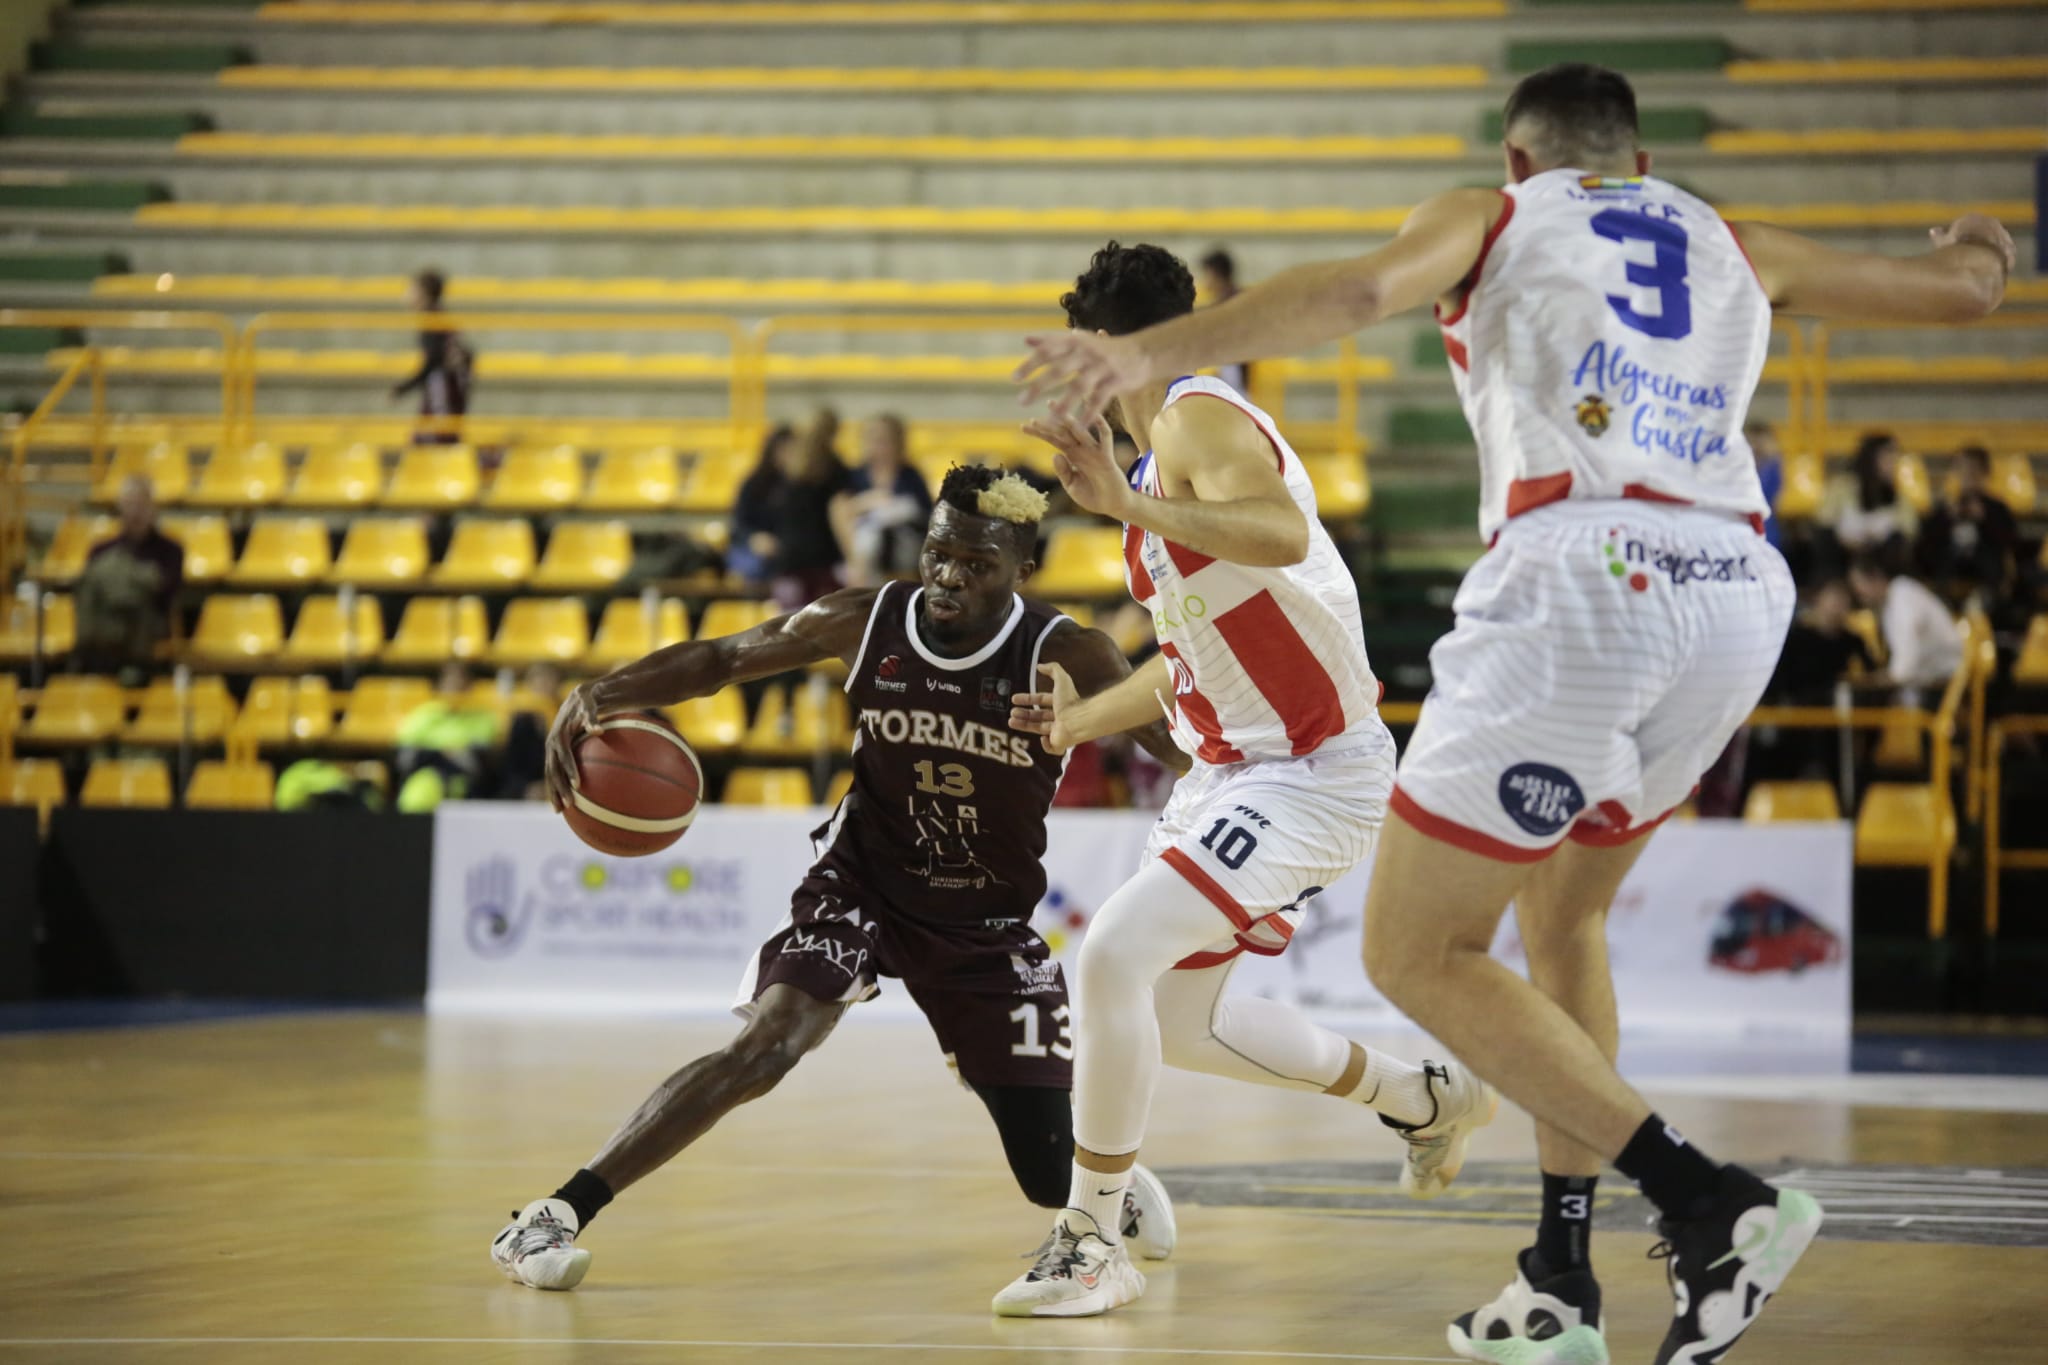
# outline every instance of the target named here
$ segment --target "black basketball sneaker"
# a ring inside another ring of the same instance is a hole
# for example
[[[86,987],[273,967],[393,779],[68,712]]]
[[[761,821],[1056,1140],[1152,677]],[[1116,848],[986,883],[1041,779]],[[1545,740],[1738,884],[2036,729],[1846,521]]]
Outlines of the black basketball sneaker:
[[[1609,1355],[1600,1325],[1601,1289],[1589,1269],[1552,1273],[1531,1247],[1520,1254],[1516,1279],[1492,1303],[1454,1319],[1447,1331],[1449,1345],[1460,1358],[1498,1365],[1608,1365]]]
[[[1809,1246],[1824,1221],[1820,1204],[1802,1191],[1772,1187],[1745,1169],[1723,1166],[1713,1209],[1699,1219],[1659,1221],[1658,1230],[1663,1239],[1649,1254],[1665,1261],[1675,1301],[1674,1319],[1654,1365],[1716,1365],[1754,1321]]]

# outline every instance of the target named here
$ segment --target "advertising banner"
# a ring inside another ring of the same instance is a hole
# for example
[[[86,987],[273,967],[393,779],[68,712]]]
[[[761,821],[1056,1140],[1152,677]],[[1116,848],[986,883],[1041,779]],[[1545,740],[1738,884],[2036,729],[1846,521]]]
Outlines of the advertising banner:
[[[708,807],[686,838],[665,853],[642,859],[613,858],[590,851],[543,807],[459,802],[442,808],[436,824],[429,1004],[435,1008],[699,1011],[727,1006],[749,955],[776,929],[812,853],[807,835],[824,813]],[[1609,917],[1609,949],[1625,1032],[1633,1038],[1813,1047],[1845,1056],[1850,1022],[1851,830],[1846,824],[1750,826],[1735,822],[1672,822],[1658,832],[1617,896]],[[1369,868],[1359,868],[1311,902],[1307,919],[1282,958],[1246,957],[1232,988],[1296,1002],[1334,1025],[1398,1029],[1404,1022],[1367,982],[1358,956]],[[1070,967],[1090,919],[1135,867],[1152,820],[1141,812],[1054,811],[1049,820],[1048,894],[1033,923]],[[1493,952],[1517,971],[1525,970],[1515,919],[1507,916]],[[906,994],[886,983],[873,1012],[907,1011]]]

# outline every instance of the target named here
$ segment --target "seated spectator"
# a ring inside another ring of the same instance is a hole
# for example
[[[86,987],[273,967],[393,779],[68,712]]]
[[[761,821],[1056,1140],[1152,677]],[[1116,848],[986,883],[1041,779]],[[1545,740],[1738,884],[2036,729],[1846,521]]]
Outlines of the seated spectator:
[[[924,477],[908,462],[906,426],[900,417],[888,413],[869,419],[861,428],[861,463],[849,473],[845,490],[830,503],[834,530],[847,564],[846,581],[851,586],[873,586],[887,579],[915,575],[933,500]]]
[[[777,604],[791,611],[839,586],[841,557],[831,518],[831,501],[845,490],[848,472],[836,453],[837,415],[823,409],[806,432],[785,437],[786,427],[772,433],[756,468],[738,494],[734,532],[758,560],[751,573],[746,566],[736,569],[752,583],[768,585]]]
[[[1889,433],[1873,433],[1863,438],[1855,454],[1851,471],[1832,479],[1825,490],[1818,520],[1831,533],[1838,562],[1867,553],[1882,555],[1895,567],[1903,564],[1918,529],[1918,516],[1895,484],[1901,447]]]
[[[1880,559],[1866,554],[1852,565],[1848,582],[1860,603],[1877,612],[1888,657],[1887,669],[1873,682],[1899,687],[1902,704],[1917,704],[1926,691],[1942,688],[1960,667],[1964,657],[1963,637],[1956,620],[1938,596],[1911,576],[1893,574]]]
[[[777,521],[775,510],[790,470],[801,462],[800,442],[794,430],[785,423],[775,426],[764,439],[757,462],[737,492],[727,561],[728,569],[751,585],[765,587],[772,577],[773,565],[781,547],[776,535]]]
[[[1766,694],[1772,701],[1793,705],[1824,705],[1832,702],[1837,685],[1849,677],[1876,677],[1880,670],[1865,639],[1847,625],[1854,604],[1847,582],[1837,579],[1823,582],[1808,593],[1805,605],[1791,626]]]
[[[92,549],[76,589],[77,617],[77,654],[81,667],[92,672],[139,673],[150,666],[157,645],[172,634],[172,613],[183,578],[184,548],[157,528],[153,488],[147,477],[135,476],[125,481],[118,496],[119,534]]]
[[[1970,601],[1995,617],[2010,599],[2016,573],[2019,536],[2017,521],[2010,507],[1990,491],[1991,457],[1983,446],[1965,446],[1957,455],[1958,492],[1955,500],[1939,503],[1921,527],[1917,561],[1930,583],[1944,590],[1952,603]]]
[[[1197,263],[1198,298],[1204,306],[1214,306],[1226,302],[1240,292],[1233,255],[1224,247],[1219,246],[1210,250]],[[1219,367],[1216,375],[1242,394],[1250,394],[1250,366],[1244,362]]]
[[[545,743],[552,717],[525,708],[513,713],[508,723],[498,795],[502,799],[536,801],[547,799],[544,777]],[[561,671],[552,664],[541,662],[530,667],[524,680],[527,690],[551,702],[559,700],[562,687]]]
[[[1774,428],[1768,422],[1752,421],[1745,426],[1745,436],[1750,446],[1762,491],[1771,509],[1765,528],[1766,539],[1773,547],[1783,551],[1783,527],[1778,510],[1784,477],[1782,448]]]
[[[443,669],[435,696],[408,714],[399,726],[397,779],[399,786],[396,808],[402,813],[430,813],[444,800],[488,796],[492,782],[488,759],[497,739],[498,721],[492,709],[471,705],[466,698],[472,680],[468,666],[452,660]]]
[[[420,364],[414,373],[391,390],[393,401],[416,390],[420,393],[420,424],[414,435],[414,444],[453,444],[461,441],[460,419],[467,413],[474,356],[457,332],[443,329],[424,329],[419,333]],[[441,312],[446,281],[442,273],[428,269],[415,276],[411,286],[410,303],[413,310],[424,315]]]

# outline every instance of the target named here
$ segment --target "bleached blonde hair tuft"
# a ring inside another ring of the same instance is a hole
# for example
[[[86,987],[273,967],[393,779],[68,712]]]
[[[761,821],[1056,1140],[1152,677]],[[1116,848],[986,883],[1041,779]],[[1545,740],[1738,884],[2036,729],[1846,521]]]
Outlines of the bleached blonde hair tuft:
[[[1049,499],[1013,472],[998,478],[980,493],[976,502],[979,514],[1015,524],[1030,525],[1040,523],[1049,512]]]

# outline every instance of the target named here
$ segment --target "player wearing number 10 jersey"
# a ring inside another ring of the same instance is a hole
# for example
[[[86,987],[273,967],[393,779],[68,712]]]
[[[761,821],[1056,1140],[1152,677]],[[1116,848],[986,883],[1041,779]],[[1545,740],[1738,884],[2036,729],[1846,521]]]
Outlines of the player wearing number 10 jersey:
[[[1402,763],[1367,902],[1365,965],[1386,995],[1537,1118],[1545,1191],[1537,1241],[1504,1294],[1450,1326],[1450,1345],[1467,1358],[1530,1365],[1598,1365],[1608,1359],[1586,1247],[1597,1171],[1610,1160],[1659,1208],[1675,1307],[1657,1365],[1712,1365],[1749,1327],[1816,1235],[1822,1212],[1811,1198],[1706,1159],[1615,1074],[1616,1013],[1602,930],[1606,908],[1655,827],[1686,795],[1757,701],[1775,663],[1793,601],[1785,563],[1758,533],[1767,510],[1742,433],[1775,311],[1835,318],[1932,323],[1973,321],[1999,305],[2015,251],[1996,221],[1969,214],[1932,233],[1933,250],[1907,259],[1838,250],[1761,223],[1727,223],[1705,202],[1647,174],[1632,89],[1616,72],[1572,63],[1525,78],[1504,111],[1507,190],[1451,190],[1417,207],[1393,244],[1357,259],[1296,267],[1206,312],[1127,337],[1032,337],[1034,388],[1061,387],[1060,410],[1084,419],[1115,394],[1198,367],[1297,351],[1433,301],[1481,462],[1480,526],[1490,544],[1457,595],[1455,630],[1432,651],[1433,687]],[[1529,962],[1526,982],[1486,953],[1510,900]]]

